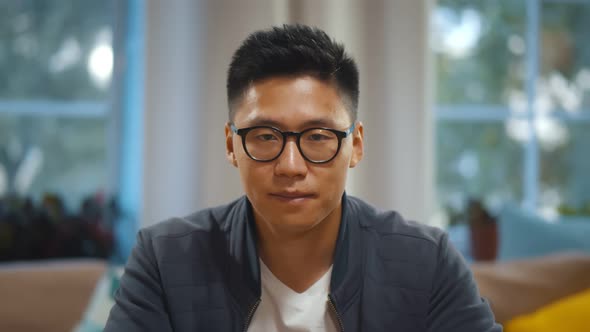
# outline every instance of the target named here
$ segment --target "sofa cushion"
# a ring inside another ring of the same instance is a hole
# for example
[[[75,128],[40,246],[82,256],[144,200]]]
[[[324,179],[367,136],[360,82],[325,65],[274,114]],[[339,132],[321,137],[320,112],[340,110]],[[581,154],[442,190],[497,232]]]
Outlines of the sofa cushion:
[[[106,262],[99,260],[61,260],[57,261],[45,261],[21,263],[6,263],[0,264],[0,292],[1,296],[0,307],[0,331],[12,331],[33,332],[37,331],[50,332],[58,332],[71,331],[82,316],[97,282],[105,270]]]
[[[506,324],[505,332],[550,332],[559,331],[580,332],[590,330],[590,315],[588,315],[588,308],[590,308],[590,289],[580,292],[543,307],[535,312],[524,316],[517,317]]]
[[[504,323],[517,316],[530,313],[548,304],[586,289],[590,288],[590,255],[579,253],[563,253],[538,258],[505,262],[498,262],[474,263],[471,267],[482,296],[489,300],[493,311],[498,321]]]

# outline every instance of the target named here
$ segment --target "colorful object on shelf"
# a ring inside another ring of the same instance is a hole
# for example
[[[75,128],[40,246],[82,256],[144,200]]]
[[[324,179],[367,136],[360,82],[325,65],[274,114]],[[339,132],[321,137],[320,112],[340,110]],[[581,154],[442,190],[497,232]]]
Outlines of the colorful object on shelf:
[[[31,199],[14,196],[0,197],[0,261],[28,260],[70,257],[95,257],[106,258],[110,256],[114,248],[113,225],[120,212],[114,200],[107,201],[102,194],[96,194],[84,200],[79,211],[73,215],[67,212],[63,201],[58,195],[48,194],[43,197],[39,206],[35,206]]]

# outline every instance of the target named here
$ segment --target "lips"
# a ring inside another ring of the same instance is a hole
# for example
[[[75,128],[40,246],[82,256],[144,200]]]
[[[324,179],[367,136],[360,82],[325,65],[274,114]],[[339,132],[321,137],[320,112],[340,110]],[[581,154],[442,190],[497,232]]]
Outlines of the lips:
[[[290,202],[301,202],[315,197],[315,194],[311,193],[302,192],[296,191],[282,191],[284,192],[279,192],[271,193],[270,196],[281,201]]]

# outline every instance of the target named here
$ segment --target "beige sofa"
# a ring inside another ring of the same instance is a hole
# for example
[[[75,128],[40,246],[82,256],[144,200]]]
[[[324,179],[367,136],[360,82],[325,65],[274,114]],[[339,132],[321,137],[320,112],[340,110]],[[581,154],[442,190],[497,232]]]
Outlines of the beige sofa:
[[[107,265],[105,261],[97,260],[61,260],[20,263],[0,263],[0,331],[13,332],[67,332],[72,330],[82,317],[91,297],[97,282],[105,271]]]
[[[97,260],[72,260],[35,263],[0,264],[0,331],[15,332],[60,332],[71,331],[82,318],[97,282],[106,270],[106,262]],[[472,264],[472,270],[477,281],[482,295],[489,300],[498,321],[503,323],[514,317],[531,312],[558,299],[590,288],[590,255],[578,254],[560,254],[539,258],[503,263],[494,262]]]
[[[533,312],[559,299],[590,289],[590,255],[582,253],[560,253],[542,257],[505,262],[474,263],[472,269],[482,295],[489,300],[497,320],[504,323],[515,317]]]

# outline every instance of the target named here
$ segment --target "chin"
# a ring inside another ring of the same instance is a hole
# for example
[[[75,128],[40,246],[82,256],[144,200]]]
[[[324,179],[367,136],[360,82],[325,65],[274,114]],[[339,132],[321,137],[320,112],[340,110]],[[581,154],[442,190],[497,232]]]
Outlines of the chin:
[[[304,221],[301,218],[297,219],[288,218],[284,218],[281,220],[276,220],[278,221],[272,224],[275,229],[280,229],[285,231],[296,232],[306,232],[312,229],[320,223],[320,220],[308,219]]]
[[[309,211],[301,209],[298,211],[285,211],[285,209],[281,209],[283,210],[274,211],[270,213],[262,215],[265,220],[274,227],[279,228],[284,228],[286,227],[295,229],[306,230],[312,228],[321,222],[324,218],[323,218],[317,214],[317,210],[313,211],[316,213],[309,213]]]

